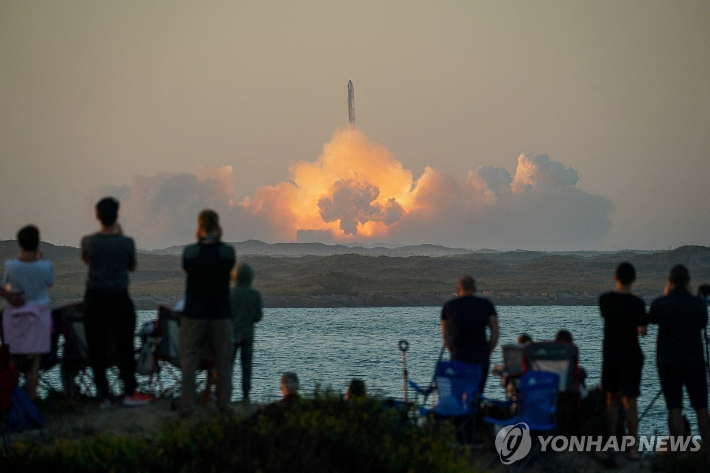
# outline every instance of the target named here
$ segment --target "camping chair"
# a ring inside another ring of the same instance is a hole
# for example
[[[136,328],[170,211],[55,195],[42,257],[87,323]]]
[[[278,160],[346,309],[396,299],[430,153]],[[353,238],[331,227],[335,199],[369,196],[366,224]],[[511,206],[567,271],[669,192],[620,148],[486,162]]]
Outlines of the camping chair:
[[[181,381],[180,358],[179,354],[180,314],[181,313],[161,304],[158,309],[158,318],[154,324],[155,328],[151,337],[155,342],[152,367],[150,372],[149,387],[156,397],[164,397],[170,395],[177,398]],[[213,362],[206,350],[198,366],[198,370],[205,370],[204,399],[208,401],[213,383]],[[167,382],[163,379],[163,375],[168,378]]]
[[[495,426],[514,425],[520,423],[526,423],[531,431],[538,433],[547,433],[555,431],[557,427],[555,420],[557,397],[560,376],[555,373],[540,371],[528,371],[521,376],[518,388],[519,392],[520,413],[510,418],[502,419],[490,417],[484,417],[484,422]],[[531,451],[519,465],[521,471],[533,457],[540,455],[540,446],[538,442]],[[509,405],[513,403],[508,401]]]
[[[571,343],[550,341],[544,341],[529,344],[524,348],[522,359],[524,372],[531,371],[544,371],[559,374],[558,401],[558,421],[562,433],[573,434],[578,429],[581,404],[580,388],[581,384],[581,370],[579,366],[579,356],[577,347]]]
[[[483,373],[483,365],[477,364],[471,364],[455,361],[439,361],[435,367],[434,381],[431,386],[424,388],[409,380],[409,385],[418,393],[427,396],[435,391],[437,396],[437,400],[433,408],[419,407],[419,413],[423,416],[432,417],[437,420],[446,419],[453,420],[456,430],[457,439],[462,443],[472,443],[480,393],[480,386]]]
[[[60,370],[63,389],[67,398],[75,400],[82,396],[95,397],[95,386],[93,380],[93,375],[90,369],[91,364],[82,311],[84,303],[71,303],[54,310],[58,313],[58,318],[64,340],[60,362]],[[115,344],[111,344],[108,348],[109,369],[107,375],[110,387],[114,394],[120,394],[120,387],[118,382],[120,378],[115,360],[117,359]]]
[[[507,389],[510,383],[517,389],[519,379],[523,372],[523,364],[522,357],[525,344],[506,344],[501,346],[503,365],[494,365],[492,372],[493,375],[501,378],[501,386]]]

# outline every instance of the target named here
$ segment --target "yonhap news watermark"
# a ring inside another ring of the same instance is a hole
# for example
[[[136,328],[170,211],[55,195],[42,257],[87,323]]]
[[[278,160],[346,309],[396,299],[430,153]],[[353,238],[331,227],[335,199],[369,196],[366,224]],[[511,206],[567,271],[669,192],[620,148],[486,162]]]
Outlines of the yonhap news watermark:
[[[610,453],[634,450],[641,452],[697,452],[701,447],[701,436],[641,436],[637,439],[631,436],[616,437],[590,436],[570,436],[552,435],[544,436],[540,435],[536,437],[539,444],[539,452],[605,452]],[[495,445],[503,464],[508,465],[524,458],[530,453],[533,443],[529,425],[523,422],[506,426],[501,429],[496,436]]]

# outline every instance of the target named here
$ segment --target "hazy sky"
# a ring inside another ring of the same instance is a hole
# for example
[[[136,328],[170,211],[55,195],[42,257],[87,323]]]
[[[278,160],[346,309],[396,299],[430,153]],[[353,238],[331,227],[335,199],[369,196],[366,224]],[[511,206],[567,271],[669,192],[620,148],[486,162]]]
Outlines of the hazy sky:
[[[105,192],[121,198],[123,227],[145,249],[192,241],[197,210],[209,206],[221,212],[227,240],[399,242],[534,249],[659,249],[688,244],[710,245],[710,1],[695,1],[364,1],[230,2],[130,1],[4,1],[0,2],[0,195],[1,202],[0,239],[11,239],[26,222],[39,225],[44,240],[76,246],[82,235],[96,229],[91,206]],[[355,88],[358,133],[341,133],[347,125],[346,84],[351,78]]]

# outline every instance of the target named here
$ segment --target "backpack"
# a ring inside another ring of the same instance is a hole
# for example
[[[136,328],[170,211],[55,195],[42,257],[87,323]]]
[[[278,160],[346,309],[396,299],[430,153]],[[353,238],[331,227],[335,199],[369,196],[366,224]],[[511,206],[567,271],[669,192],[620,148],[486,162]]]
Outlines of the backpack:
[[[39,411],[28,395],[24,388],[18,386],[12,389],[11,400],[12,404],[7,415],[8,428],[10,432],[17,432],[29,429],[38,428],[42,426],[42,418]]]

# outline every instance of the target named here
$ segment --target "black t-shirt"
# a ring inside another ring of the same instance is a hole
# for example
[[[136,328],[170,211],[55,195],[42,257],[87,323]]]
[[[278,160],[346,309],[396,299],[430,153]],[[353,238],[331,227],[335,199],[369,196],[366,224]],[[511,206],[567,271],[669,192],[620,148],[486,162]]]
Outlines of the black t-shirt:
[[[643,356],[638,341],[637,327],[648,323],[644,301],[631,293],[608,292],[600,296],[599,301],[600,312],[604,320],[603,356],[605,360],[619,361],[643,359]]]
[[[488,299],[471,296],[463,296],[447,302],[442,309],[441,320],[445,322],[447,340],[451,355],[451,360],[469,363],[488,363],[489,357],[489,346],[486,337],[486,330],[491,316],[497,316],[494,306]]]
[[[692,295],[685,288],[676,288],[667,295],[654,300],[649,311],[649,319],[650,323],[658,324],[657,353],[657,364],[659,368],[681,369],[686,368],[704,367],[703,345],[701,331],[707,326],[708,318],[707,307],[703,300]]]
[[[108,234],[96,233],[84,237],[81,241],[81,256],[88,265],[87,289],[112,293],[127,291],[129,283],[128,271],[136,264],[135,244],[132,238],[119,234]]]
[[[183,253],[182,265],[187,274],[185,305],[183,315],[190,318],[207,319],[218,319],[231,318],[230,296],[229,291],[230,272],[236,261],[234,248],[221,242],[209,243],[201,242],[186,247]]]

